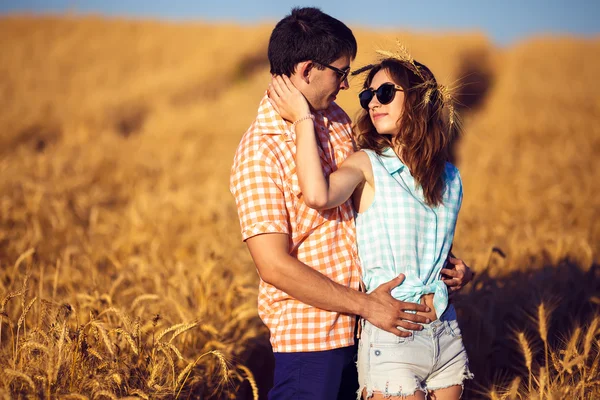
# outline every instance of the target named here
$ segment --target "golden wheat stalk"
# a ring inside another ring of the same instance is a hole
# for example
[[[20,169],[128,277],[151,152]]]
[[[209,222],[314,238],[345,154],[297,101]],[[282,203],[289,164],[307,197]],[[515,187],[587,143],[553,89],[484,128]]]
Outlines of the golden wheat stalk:
[[[179,360],[184,361],[184,357],[183,356],[177,347],[171,343],[163,343],[163,345],[167,347],[173,351],[175,353]]]
[[[184,323],[178,323],[180,324],[176,324],[164,329],[164,330],[160,332],[156,339],[156,341],[160,341],[165,335],[171,332],[179,330],[180,328],[188,326],[190,324]]]
[[[588,380],[597,379],[597,375],[598,369],[600,362],[600,351],[597,351],[594,360],[590,369],[589,368]],[[600,349],[600,341],[596,342],[597,349]]]
[[[592,343],[596,336],[598,327],[598,323],[600,322],[600,316],[596,315],[592,321],[592,322],[588,328],[585,338],[584,343],[584,351],[583,355],[585,359],[582,374],[582,378],[581,382],[585,383],[586,377],[590,377],[585,373],[587,372],[585,366],[592,347]],[[582,385],[581,392],[581,397],[584,398],[585,389]]]
[[[565,369],[563,364],[559,358],[558,356],[558,352],[550,352],[550,356],[554,370],[560,374],[558,375],[562,377],[562,376]]]
[[[26,335],[25,329],[24,323],[25,325],[25,319],[29,311],[37,299],[37,295],[25,306],[21,315],[18,321],[17,327],[17,331],[15,344],[18,348],[20,331],[21,326],[23,326],[24,328],[24,334]],[[16,365],[17,358],[18,354],[18,349],[15,349],[14,360],[14,364]]]
[[[156,294],[142,294],[134,299],[131,306],[131,311],[133,312],[141,303],[149,301],[153,301],[160,300],[160,296]]]
[[[88,348],[87,352],[91,355],[98,359],[101,363],[103,361],[103,357],[94,349],[92,348]]]
[[[584,349],[583,354],[586,359],[589,355],[592,347],[592,343],[597,334],[598,326],[600,320],[600,316],[595,316],[588,328],[585,336],[584,343]]]
[[[22,262],[36,252],[34,248],[29,248],[29,249],[22,253],[17,259],[13,267],[13,275],[11,276],[17,276],[16,272]]]
[[[19,328],[23,325],[25,334],[26,334],[25,327],[25,319],[28,313],[33,305],[37,300],[37,296],[35,296],[25,307],[18,321],[17,329],[19,330]]]
[[[117,400],[117,398],[115,394],[106,390],[101,390],[94,393],[92,399],[97,399],[102,397],[106,397],[112,400]]]
[[[545,364],[546,368],[550,368],[549,362],[548,337],[548,329],[550,313],[542,301],[538,307],[537,319],[538,325],[538,330],[541,338],[544,344]]]
[[[28,351],[38,351],[45,354],[48,357],[50,357],[50,350],[48,347],[41,343],[30,340],[21,345],[18,352],[22,353]]]
[[[139,349],[138,351],[137,345],[132,336],[128,332],[121,328],[118,328],[113,331],[120,334],[126,339],[126,340],[129,344],[131,348],[135,355],[139,355]]]
[[[229,378],[228,375],[229,371],[228,369],[227,362],[224,356],[219,350],[213,350],[202,354],[199,356],[191,363],[190,362],[179,375],[177,379],[177,384],[179,385],[179,389],[177,393],[176,398],[178,398],[188,378],[196,364],[204,357],[208,355],[214,355],[218,359],[220,366],[222,383],[227,382]]]
[[[259,398],[259,392],[257,384],[251,371],[245,366],[240,364],[238,367],[243,373],[246,380],[250,383],[252,390],[253,398],[254,400],[258,400]]]
[[[532,366],[533,354],[530,346],[523,332],[518,332],[517,335],[518,341],[520,345],[520,348],[524,357],[526,366],[529,372],[529,378],[528,389],[531,394],[532,387]]]
[[[14,291],[10,292],[4,297],[0,303],[0,312],[5,312],[5,307],[8,302],[9,301],[13,298],[20,296],[24,294],[23,290],[17,290],[19,291]]]
[[[175,331],[169,342],[170,343],[177,337],[181,334],[188,331],[192,329],[198,325],[198,322],[194,322],[194,323],[187,324],[182,326],[176,330]]]
[[[490,400],[501,400],[501,399],[497,392],[496,393],[496,388],[492,388],[492,389],[489,393]]]
[[[196,361],[191,361],[193,362],[189,362],[187,366],[182,370],[178,376],[177,381],[178,385],[182,383],[187,377],[196,364]]]
[[[8,376],[14,379],[20,379],[24,381],[31,389],[35,394],[35,385],[32,379],[27,375],[19,371],[14,370],[9,368],[5,368],[4,371]],[[10,380],[8,383],[10,384]]]
[[[507,398],[511,400],[516,400],[518,396],[519,398],[519,390],[521,383],[521,378],[519,377],[515,377],[512,381],[508,391],[507,394]]]
[[[200,326],[200,330],[209,334],[213,336],[217,336],[219,333],[218,331],[213,325],[209,324],[201,324]]]
[[[163,343],[159,342],[158,344],[158,348],[159,352],[163,353],[169,364],[170,365],[172,374],[173,389],[173,391],[176,387],[175,364],[174,361],[165,345]]]
[[[58,288],[59,274],[61,263],[61,262],[59,258],[56,262],[56,266],[53,283],[53,288],[51,301],[54,302],[56,298],[56,293]]]
[[[121,386],[123,382],[123,379],[120,374],[116,373],[114,373],[110,376],[112,381],[116,383],[117,386]]]
[[[377,50],[376,52],[382,56],[389,58],[394,58],[406,62],[413,64],[414,63],[414,59],[406,46],[397,39],[396,42],[396,47],[397,45],[396,51]]]
[[[101,312],[97,315],[97,319],[104,315],[109,313],[113,313],[117,315],[128,331],[131,331],[133,324],[131,319],[129,316],[119,309],[115,307],[109,307]]]
[[[66,321],[64,321],[62,326],[61,333],[57,346],[57,355],[56,364],[52,367],[51,382],[53,385],[57,382],[59,370],[62,363],[63,348],[66,337],[67,329],[66,325]]]
[[[103,324],[96,321],[94,321],[91,323],[93,327],[94,326],[102,339],[107,349],[111,355],[114,355],[113,344],[108,336],[107,332]]]
[[[129,391],[129,395],[133,396],[137,396],[145,400],[149,400],[149,395],[138,389],[134,389]]]
[[[540,393],[540,398],[543,400],[546,387],[546,384],[548,379],[547,368],[545,367],[541,367],[539,371],[538,385]]]
[[[152,364],[150,368],[150,376],[147,382],[147,386],[151,389],[155,389],[155,382],[157,378],[162,372],[163,367],[165,364],[165,362],[162,358],[158,363],[154,362]]]
[[[578,347],[579,339],[582,332],[581,327],[576,327],[567,344],[564,354],[562,363],[564,368],[570,373],[572,372],[570,367],[567,366],[570,365],[570,360],[574,359],[579,354]]]
[[[89,400],[89,397],[86,396],[78,393],[70,393],[68,394],[60,397],[62,398],[59,399],[64,400]]]

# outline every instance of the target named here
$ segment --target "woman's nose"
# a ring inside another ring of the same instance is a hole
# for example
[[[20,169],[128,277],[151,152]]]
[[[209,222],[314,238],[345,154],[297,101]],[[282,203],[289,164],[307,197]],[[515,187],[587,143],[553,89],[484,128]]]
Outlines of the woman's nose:
[[[368,105],[370,109],[374,109],[376,107],[381,105],[378,100],[376,95],[375,94],[371,100]]]

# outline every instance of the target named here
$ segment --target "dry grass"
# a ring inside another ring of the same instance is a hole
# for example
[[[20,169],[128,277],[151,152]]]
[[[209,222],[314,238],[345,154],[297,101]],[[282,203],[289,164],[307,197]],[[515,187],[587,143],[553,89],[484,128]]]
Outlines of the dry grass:
[[[0,398],[165,398],[186,397],[248,398],[264,396],[272,366],[265,329],[256,314],[257,275],[239,235],[236,211],[227,184],[234,148],[253,117],[269,76],[265,48],[271,26],[253,27],[136,22],[96,19],[3,17],[0,24],[0,100],[0,299]],[[361,47],[355,66],[372,60],[375,49],[393,46],[398,36],[416,59],[427,63],[445,85],[459,85],[466,130],[460,165],[466,192],[454,249],[479,273],[456,302],[476,382],[468,387],[467,398],[594,398],[600,396],[598,362],[600,199],[595,188],[600,179],[600,83],[595,76],[600,67],[600,41],[551,38],[531,40],[507,49],[495,49],[480,35],[433,35],[355,30]],[[354,116],[359,82],[355,77],[350,90],[340,95],[340,104]]]

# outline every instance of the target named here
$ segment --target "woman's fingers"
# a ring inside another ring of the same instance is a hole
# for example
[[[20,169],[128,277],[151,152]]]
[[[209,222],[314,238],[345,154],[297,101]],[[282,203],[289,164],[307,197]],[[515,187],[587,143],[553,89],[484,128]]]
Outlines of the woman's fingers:
[[[299,92],[298,90],[288,77],[282,74],[281,79],[287,88],[291,93]]]
[[[283,94],[283,90],[278,79],[277,79],[278,77],[277,76],[273,78],[272,81],[271,85],[277,95],[281,97]]]
[[[271,84],[269,86],[269,97],[276,103],[278,108],[276,110],[283,118],[290,121],[294,121],[306,115],[310,112],[309,105],[301,92],[296,88],[288,77],[282,75],[272,76]]]
[[[280,89],[282,93],[285,92],[289,92],[289,88],[287,86],[286,82],[283,80],[281,75],[277,75],[274,79],[274,82]]]

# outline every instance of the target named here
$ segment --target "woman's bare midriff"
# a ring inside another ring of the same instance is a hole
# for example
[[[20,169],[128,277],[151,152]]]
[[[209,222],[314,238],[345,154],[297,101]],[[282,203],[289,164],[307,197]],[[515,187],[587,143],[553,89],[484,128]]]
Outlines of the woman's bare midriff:
[[[431,293],[430,294],[426,294],[421,297],[420,302],[421,304],[426,305],[430,308],[430,312],[417,312],[418,315],[420,315],[424,316],[428,318],[432,321],[434,321],[438,318],[433,304],[434,295],[435,294]]]

